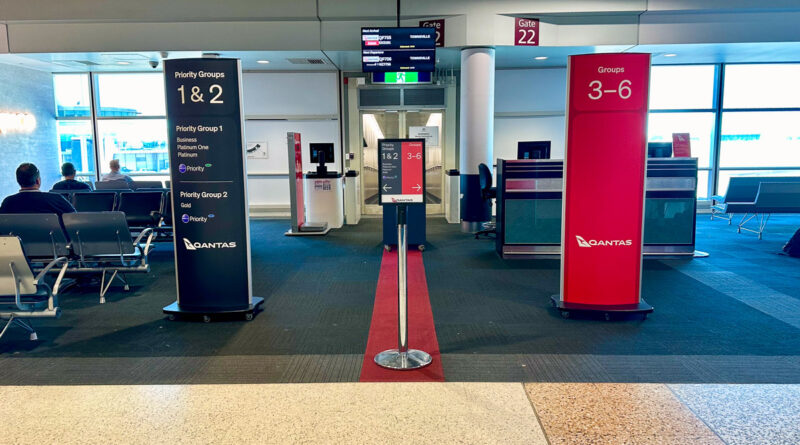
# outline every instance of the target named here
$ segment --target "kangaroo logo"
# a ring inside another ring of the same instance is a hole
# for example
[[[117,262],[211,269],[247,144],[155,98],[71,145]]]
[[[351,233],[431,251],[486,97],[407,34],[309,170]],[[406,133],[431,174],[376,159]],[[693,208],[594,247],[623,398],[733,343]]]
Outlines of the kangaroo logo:
[[[196,250],[196,248],[188,239],[184,238],[183,239],[184,244],[186,248],[186,249],[192,251]]]
[[[591,243],[590,245],[585,239],[578,235],[576,235],[577,242],[580,247],[591,247]]]

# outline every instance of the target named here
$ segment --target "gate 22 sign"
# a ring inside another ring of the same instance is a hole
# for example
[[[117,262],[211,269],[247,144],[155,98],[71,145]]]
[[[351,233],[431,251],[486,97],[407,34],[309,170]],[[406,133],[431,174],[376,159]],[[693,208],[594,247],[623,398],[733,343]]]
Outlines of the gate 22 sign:
[[[539,35],[540,25],[538,19],[518,18],[514,18],[515,22],[514,39],[514,46],[539,46]]]

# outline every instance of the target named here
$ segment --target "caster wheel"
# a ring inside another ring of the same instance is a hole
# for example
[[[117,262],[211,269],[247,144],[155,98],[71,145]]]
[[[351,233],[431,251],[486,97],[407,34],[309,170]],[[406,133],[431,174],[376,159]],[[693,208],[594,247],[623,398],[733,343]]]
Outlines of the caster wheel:
[[[124,290],[125,291],[130,291],[130,286],[126,284],[126,286],[125,284],[123,288]]]
[[[646,320],[648,316],[648,315],[646,312],[644,315],[643,313],[643,318],[641,319]]]
[[[252,321],[254,318],[254,314],[252,313],[249,313],[245,314],[245,320],[248,321]]]
[[[173,314],[169,314],[168,316],[168,320],[173,321],[177,320],[176,319],[176,316]]]
[[[425,246],[423,245],[419,245],[418,248],[419,251],[421,252],[425,250]]]
[[[211,317],[207,315],[203,315],[203,319],[202,317],[204,323],[210,323],[211,321]]]
[[[609,313],[605,313],[604,316],[604,317],[606,321],[610,321],[611,317]]]
[[[567,319],[570,317],[570,313],[567,311],[562,311],[561,314],[562,318]]]

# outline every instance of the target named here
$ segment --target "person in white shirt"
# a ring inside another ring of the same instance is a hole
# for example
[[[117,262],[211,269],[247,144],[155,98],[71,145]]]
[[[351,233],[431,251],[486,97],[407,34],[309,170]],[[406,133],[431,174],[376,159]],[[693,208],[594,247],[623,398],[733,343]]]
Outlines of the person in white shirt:
[[[101,181],[125,181],[129,183],[134,181],[131,177],[120,173],[120,164],[118,159],[112,159],[109,163],[109,165],[111,172],[106,174],[102,176]]]

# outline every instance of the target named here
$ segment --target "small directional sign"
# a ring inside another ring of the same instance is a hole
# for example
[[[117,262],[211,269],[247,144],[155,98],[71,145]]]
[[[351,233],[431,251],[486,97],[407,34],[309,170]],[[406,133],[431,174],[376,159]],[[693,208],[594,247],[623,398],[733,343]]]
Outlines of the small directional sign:
[[[425,160],[424,153],[425,139],[382,139],[378,141],[379,153],[379,178],[380,204],[387,204],[416,203],[425,204]]]

